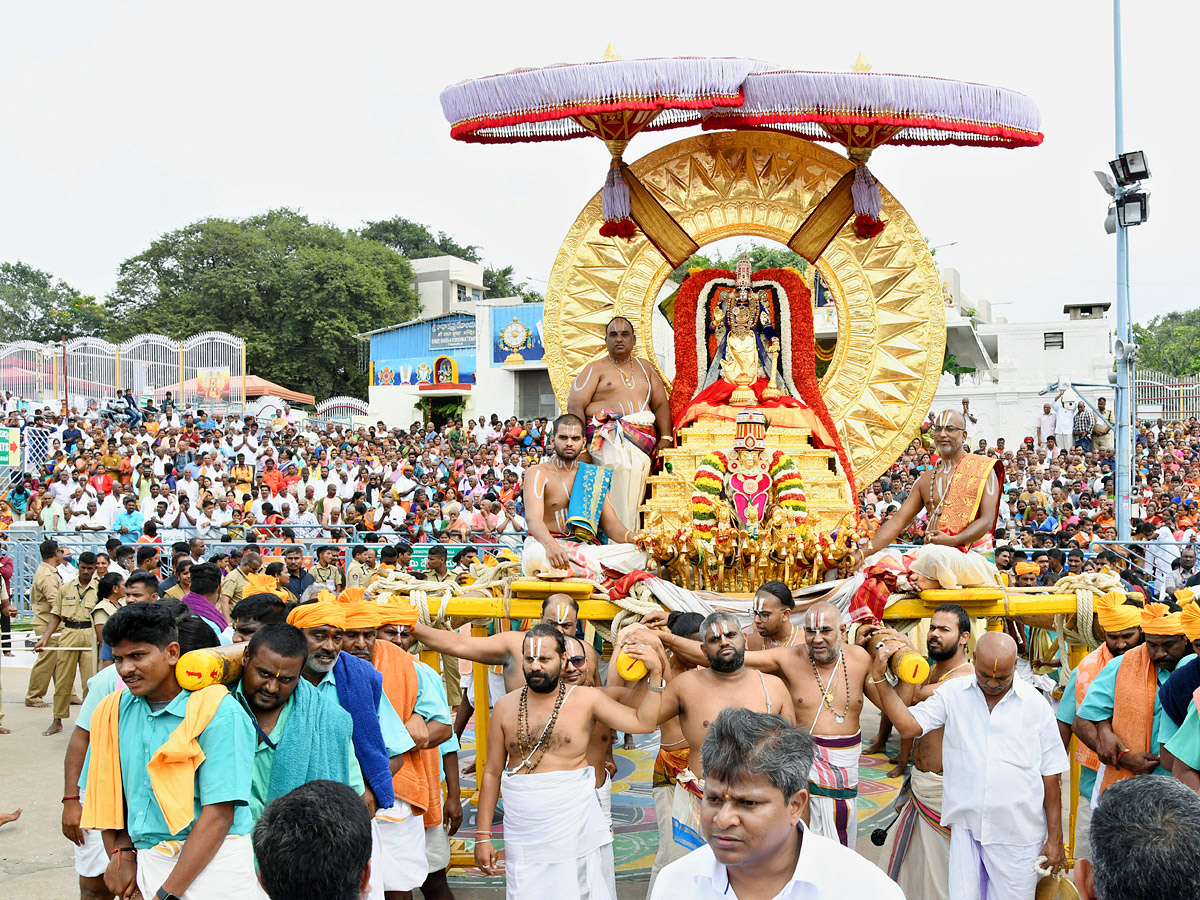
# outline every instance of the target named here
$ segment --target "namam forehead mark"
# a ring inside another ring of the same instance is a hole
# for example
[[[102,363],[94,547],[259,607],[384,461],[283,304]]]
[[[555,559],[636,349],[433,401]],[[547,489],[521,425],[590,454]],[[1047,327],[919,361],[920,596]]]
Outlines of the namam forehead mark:
[[[732,624],[726,621],[713,622],[709,627],[709,633],[712,640],[719,640],[725,636],[734,636],[736,633]]]
[[[560,625],[565,624],[572,610],[569,604],[564,601],[559,601],[556,607],[555,614],[555,622]]]

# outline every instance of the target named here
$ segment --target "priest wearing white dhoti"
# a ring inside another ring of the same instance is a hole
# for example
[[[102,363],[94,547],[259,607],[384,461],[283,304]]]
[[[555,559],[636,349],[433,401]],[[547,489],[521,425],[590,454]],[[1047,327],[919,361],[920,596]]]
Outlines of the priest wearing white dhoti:
[[[640,703],[635,710],[593,688],[567,685],[561,678],[567,648],[564,636],[554,626],[538,624],[527,633],[521,650],[526,686],[499,699],[492,713],[487,761],[481,784],[474,852],[477,865],[487,874],[498,874],[496,840],[504,841],[506,892],[507,900],[615,900],[606,877],[603,847],[612,841],[595,789],[595,775],[586,758],[590,735],[597,722],[623,732],[646,733],[655,730],[664,683],[659,655],[650,643],[625,645],[626,653],[646,664],[647,674]],[[492,823],[500,794],[504,797],[503,831],[493,831]]]
[[[951,680],[909,710],[886,681],[887,661],[893,653],[912,644],[894,632],[872,637],[875,654],[870,677],[878,682],[882,710],[892,721],[903,738],[914,738],[944,727],[942,758],[944,776],[940,825],[950,826],[949,900],[1031,900],[1039,878],[1033,863],[1042,855],[1051,869],[1066,864],[1061,819],[1060,775],[1070,767],[1051,707],[1041,694],[1016,676],[1017,648],[1011,636],[989,631],[977,642],[973,676]]]

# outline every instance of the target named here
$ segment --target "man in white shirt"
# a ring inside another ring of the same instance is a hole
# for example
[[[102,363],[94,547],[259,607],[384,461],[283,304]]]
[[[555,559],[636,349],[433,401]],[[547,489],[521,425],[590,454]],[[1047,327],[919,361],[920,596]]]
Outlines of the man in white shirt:
[[[1060,775],[1070,767],[1052,710],[1042,695],[1016,675],[1017,646],[1009,635],[989,631],[978,640],[974,661],[975,677],[963,677],[943,685],[932,696],[908,709],[887,682],[887,664],[893,653],[912,644],[892,631],[873,638],[875,654],[870,677],[878,686],[883,709],[903,738],[914,738],[944,726],[943,757],[944,782],[941,824],[951,828],[949,900],[1031,900],[1039,877],[1033,867],[1038,856],[1046,856],[1049,867],[1062,867],[1065,861],[1061,815]]]
[[[1073,448],[1074,410],[1071,406],[1060,403],[1066,389],[1057,394],[1051,404],[1051,408],[1056,418],[1054,429],[1054,434],[1058,448],[1062,453],[1067,453]]]
[[[778,900],[841,900],[845,898],[904,900],[899,886],[863,857],[835,841],[812,832],[803,822],[808,806],[808,779],[814,756],[812,737],[777,715],[751,712],[740,707],[721,710],[708,730],[700,752],[705,778],[700,827],[708,843],[662,869],[654,885],[650,900],[723,900],[768,897]]]

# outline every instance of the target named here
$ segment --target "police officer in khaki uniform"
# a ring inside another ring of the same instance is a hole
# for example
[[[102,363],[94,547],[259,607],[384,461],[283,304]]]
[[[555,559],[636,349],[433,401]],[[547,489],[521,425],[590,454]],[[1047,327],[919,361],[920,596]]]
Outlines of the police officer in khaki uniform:
[[[82,678],[85,700],[88,680],[95,674],[95,644],[91,613],[98,599],[97,594],[98,581],[94,577],[97,566],[96,554],[87,550],[78,556],[78,577],[60,587],[53,604],[46,630],[34,648],[34,652],[55,657],[53,721],[43,735],[51,735],[62,731],[62,719],[69,719],[71,695],[77,670]],[[58,649],[51,654],[42,653],[57,630],[62,629],[57,641]]]
[[[262,556],[257,552],[248,549],[243,554],[240,564],[231,571],[222,581],[219,597],[219,604],[222,613],[229,621],[233,607],[243,598],[243,591],[248,582],[248,576],[259,571],[262,565]]]
[[[353,560],[347,568],[346,583],[346,588],[366,588],[376,570],[374,563],[374,550],[363,545],[355,545],[352,552]]]
[[[49,622],[52,607],[63,581],[56,568],[64,561],[61,549],[55,540],[44,540],[40,546],[41,563],[34,574],[30,597],[33,616],[32,627],[35,634],[40,639],[50,634],[46,647],[56,647],[58,643],[52,632],[47,631],[46,626]],[[27,707],[46,708],[50,705],[43,700],[54,672],[57,652],[41,653],[31,670],[25,702]]]
[[[317,564],[311,569],[311,573],[318,584],[335,593],[340,593],[345,587],[345,576],[335,560],[336,548],[327,545],[317,548]]]

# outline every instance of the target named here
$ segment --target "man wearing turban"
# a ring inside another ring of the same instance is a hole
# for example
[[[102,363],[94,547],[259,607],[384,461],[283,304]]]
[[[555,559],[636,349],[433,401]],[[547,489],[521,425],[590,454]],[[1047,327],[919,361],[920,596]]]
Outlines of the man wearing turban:
[[[1180,661],[1192,651],[1184,632],[1179,607],[1173,604],[1150,603],[1140,613],[1144,642],[1109,662],[1092,683],[1078,709],[1073,726],[1074,733],[1098,755],[1100,761],[1093,798],[1097,800],[1107,787],[1119,780],[1141,774],[1170,774],[1160,763],[1159,730],[1163,712],[1158,697],[1159,687],[1165,683]]]
[[[1109,662],[1142,643],[1141,608],[1120,592],[1111,592],[1094,600],[1095,623],[1093,633],[1099,632],[1104,641],[1083,659],[1069,678],[1056,713],[1064,744],[1068,749],[1078,707],[1083,701],[1092,683]],[[1074,852],[1077,859],[1088,859],[1092,795],[1100,762],[1096,752],[1080,740],[1076,747],[1076,755],[1080,764],[1079,797],[1075,835]]]
[[[1180,664],[1160,689],[1158,698],[1164,713],[1160,726],[1160,741],[1163,746],[1162,765],[1195,788],[1200,788],[1200,779],[1190,780],[1186,776],[1198,767],[1192,763],[1200,763],[1200,753],[1192,745],[1193,739],[1200,747],[1200,734],[1194,734],[1195,722],[1195,696],[1200,688],[1200,659],[1194,658]],[[1181,605],[1180,617],[1185,636],[1191,644],[1193,653],[1200,649],[1200,611],[1192,588],[1180,588],[1174,596]],[[1178,743],[1174,741],[1176,734],[1183,729],[1190,713],[1193,720]],[[1175,752],[1176,748],[1183,754],[1183,761]]]
[[[1018,561],[1013,568],[1016,579],[1015,586],[1020,588],[1033,587],[1038,586],[1038,577],[1041,571],[1040,567],[1037,563],[1025,561]]]

